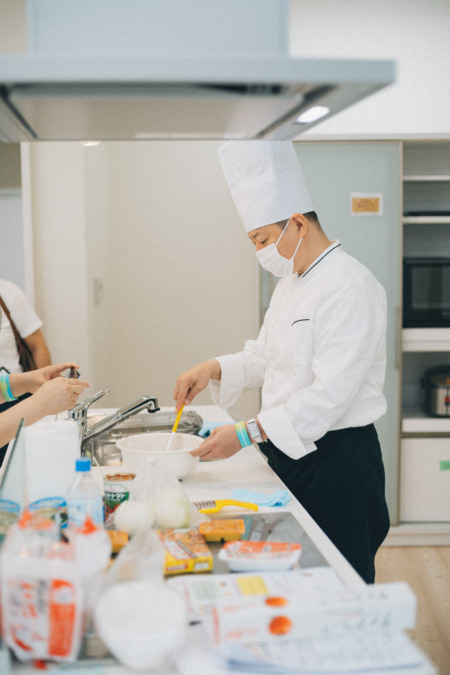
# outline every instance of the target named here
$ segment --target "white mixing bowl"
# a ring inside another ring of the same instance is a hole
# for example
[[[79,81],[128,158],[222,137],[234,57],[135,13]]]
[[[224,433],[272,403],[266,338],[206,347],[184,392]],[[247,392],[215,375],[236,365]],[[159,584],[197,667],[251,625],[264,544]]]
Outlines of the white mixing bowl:
[[[127,436],[117,441],[116,445],[121,452],[123,464],[131,471],[137,474],[149,467],[149,461],[154,459],[163,460],[171,471],[178,478],[182,478],[190,473],[195,467],[200,458],[190,455],[191,451],[197,448],[203,440],[202,438],[191,434],[175,433],[169,450],[165,450],[171,437],[171,432],[151,432]]]

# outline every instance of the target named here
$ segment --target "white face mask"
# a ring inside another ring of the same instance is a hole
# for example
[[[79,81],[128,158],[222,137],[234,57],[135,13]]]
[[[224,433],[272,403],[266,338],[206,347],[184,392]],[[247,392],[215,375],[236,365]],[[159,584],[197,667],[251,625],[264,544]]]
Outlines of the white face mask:
[[[301,236],[292,257],[288,259],[281,255],[278,250],[277,246],[283,235],[289,223],[289,220],[276,243],[272,243],[256,252],[256,256],[261,266],[266,270],[270,272],[277,277],[283,277],[291,275],[294,271],[294,259],[302,240]]]

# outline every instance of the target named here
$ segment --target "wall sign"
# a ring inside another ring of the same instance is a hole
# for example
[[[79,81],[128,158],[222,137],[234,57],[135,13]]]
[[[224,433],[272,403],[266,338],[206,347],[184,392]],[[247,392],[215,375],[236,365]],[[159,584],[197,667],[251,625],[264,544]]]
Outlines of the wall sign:
[[[363,193],[355,192],[350,194],[351,216],[363,216],[374,215],[381,216],[383,213],[383,195],[380,193]]]

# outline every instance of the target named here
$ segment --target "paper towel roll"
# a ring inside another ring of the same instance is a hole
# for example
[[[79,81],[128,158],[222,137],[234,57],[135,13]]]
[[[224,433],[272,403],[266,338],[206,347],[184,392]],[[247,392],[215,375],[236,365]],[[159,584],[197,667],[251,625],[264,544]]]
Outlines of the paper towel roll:
[[[80,428],[77,422],[73,420],[58,420],[47,418],[35,424],[25,428],[25,459],[26,491],[28,502],[43,498],[57,496],[66,497],[69,487],[75,476],[75,464],[76,458],[80,457]]]

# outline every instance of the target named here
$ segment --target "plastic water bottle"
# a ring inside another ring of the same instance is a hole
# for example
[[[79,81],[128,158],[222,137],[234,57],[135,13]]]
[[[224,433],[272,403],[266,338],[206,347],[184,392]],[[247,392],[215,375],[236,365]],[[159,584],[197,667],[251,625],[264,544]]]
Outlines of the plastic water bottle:
[[[69,489],[67,497],[68,517],[68,521],[69,525],[83,526],[88,515],[96,525],[104,523],[103,502],[103,493],[101,487],[91,473],[91,461],[88,457],[77,458],[75,467],[76,471],[76,477]]]

